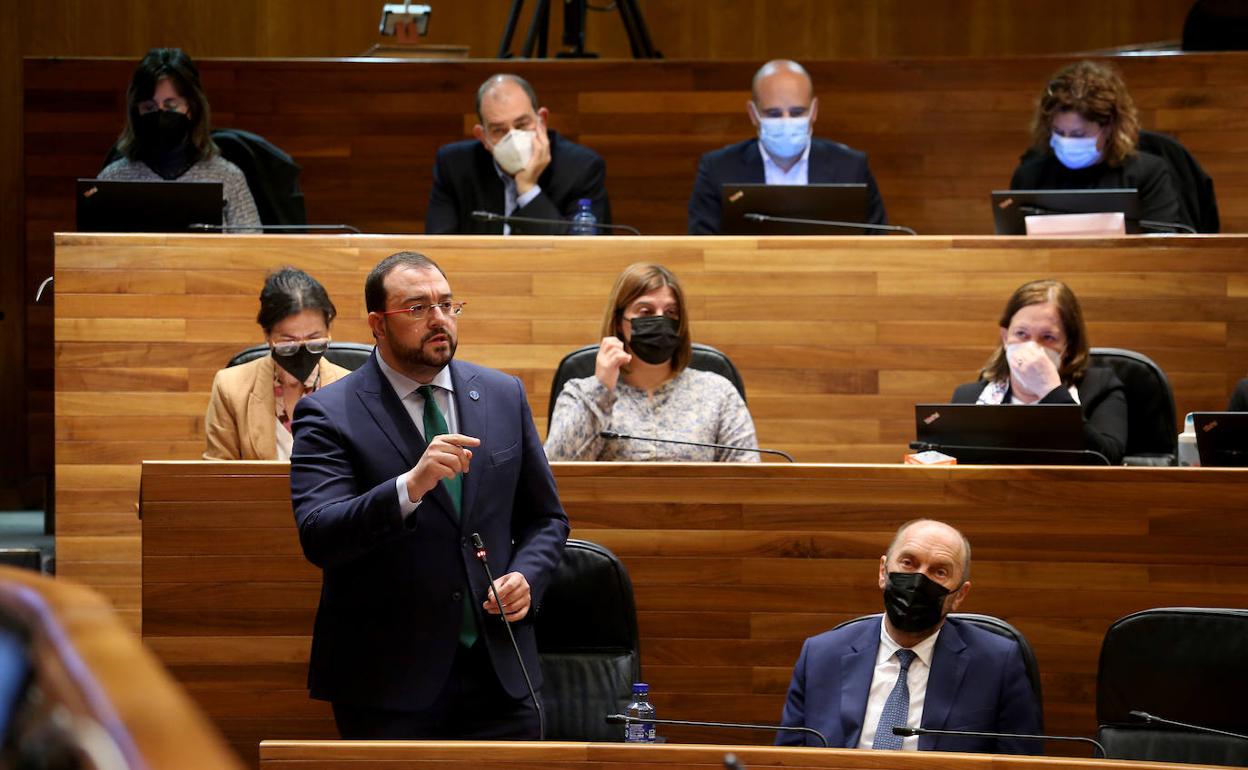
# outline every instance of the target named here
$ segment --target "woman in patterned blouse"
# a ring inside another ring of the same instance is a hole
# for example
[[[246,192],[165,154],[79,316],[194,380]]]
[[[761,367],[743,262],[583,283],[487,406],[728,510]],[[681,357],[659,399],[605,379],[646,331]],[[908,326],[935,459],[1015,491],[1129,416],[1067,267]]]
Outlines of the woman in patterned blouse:
[[[735,387],[719,374],[687,368],[692,354],[689,321],[682,289],[676,277],[662,265],[639,263],[627,267],[615,282],[604,318],[594,376],[567,381],[556,402],[545,447],[549,460],[654,461],[759,461],[756,453],[628,439],[604,440],[598,433],[607,430],[629,435],[757,448],[755,430],[746,405]]]
[[[221,182],[223,186],[223,225],[234,228],[253,228],[261,222],[244,174],[238,167],[221,157],[211,137],[210,108],[195,66],[188,55],[179,49],[154,48],[148,52],[137,67],[127,93],[127,118],[116,148],[124,157],[107,166],[99,175],[100,179],[131,181]]]

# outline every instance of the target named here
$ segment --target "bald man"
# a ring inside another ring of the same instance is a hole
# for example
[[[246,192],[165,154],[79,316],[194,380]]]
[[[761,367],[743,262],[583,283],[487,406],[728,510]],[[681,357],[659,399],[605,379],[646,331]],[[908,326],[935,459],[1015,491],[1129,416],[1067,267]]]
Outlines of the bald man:
[[[799,63],[787,60],[774,60],[763,65],[754,76],[751,100],[746,103],[747,113],[757,132],[757,137],[707,153],[701,158],[689,206],[688,230],[690,234],[719,234],[721,230],[721,185],[745,183],[787,185],[863,183],[867,184],[867,206],[861,221],[872,224],[886,224],[885,210],[865,154],[840,143],[813,137],[813,127],[819,110],[810,76]]]
[[[552,220],[568,220],[576,213],[579,199],[588,199],[599,223],[610,223],[610,209],[605,184],[605,163],[596,152],[571,142],[547,127],[549,111],[539,103],[532,86],[520,76],[504,73],[489,77],[478,89],[476,99],[478,122],[473,129],[474,139],[455,142],[439,148],[435,161],[433,187],[426,218],[427,234],[565,234],[567,226],[525,223],[507,224],[473,220],[472,212],[480,210],[504,215]]]
[[[806,640],[796,664],[783,713],[782,725],[810,727],[825,735],[832,747],[1029,754],[1041,752],[1040,741],[946,736],[899,737],[891,732],[896,727],[1038,735],[1043,730],[1039,701],[1029,681],[1018,643],[948,615],[961,605],[970,591],[970,543],[950,525],[931,520],[915,520],[902,525],[879,562],[878,583],[883,593],[885,612],[880,620],[873,618],[848,624]],[[802,733],[781,731],[776,738],[779,745],[821,745]]]

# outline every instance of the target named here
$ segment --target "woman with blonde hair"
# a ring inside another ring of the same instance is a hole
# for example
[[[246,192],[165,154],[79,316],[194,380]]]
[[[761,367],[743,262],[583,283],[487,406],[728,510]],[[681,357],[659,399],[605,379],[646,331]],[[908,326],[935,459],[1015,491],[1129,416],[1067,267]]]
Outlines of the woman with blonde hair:
[[[615,281],[604,315],[601,340],[592,377],[569,380],[557,398],[545,447],[549,460],[662,461],[758,461],[758,453],[635,440],[603,440],[599,431],[609,430],[625,434],[757,448],[754,426],[744,401],[730,381],[717,374],[688,368],[693,351],[684,293],[675,275],[662,265],[639,263],[627,267]]]

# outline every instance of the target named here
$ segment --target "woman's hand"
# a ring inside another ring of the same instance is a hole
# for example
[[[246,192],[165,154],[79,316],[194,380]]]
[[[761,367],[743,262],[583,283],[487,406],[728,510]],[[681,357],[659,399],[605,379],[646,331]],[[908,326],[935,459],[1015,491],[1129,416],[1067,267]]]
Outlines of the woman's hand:
[[[1050,357],[1052,352],[1033,341],[1023,343],[1015,343],[1005,347],[1008,363],[1016,389],[1020,391],[1020,395],[1038,400],[1062,384],[1057,366]]]
[[[614,390],[617,383],[621,367],[631,362],[631,355],[625,352],[623,343],[618,337],[610,336],[602,338],[596,359],[595,368],[595,376],[603,386],[609,390]]]

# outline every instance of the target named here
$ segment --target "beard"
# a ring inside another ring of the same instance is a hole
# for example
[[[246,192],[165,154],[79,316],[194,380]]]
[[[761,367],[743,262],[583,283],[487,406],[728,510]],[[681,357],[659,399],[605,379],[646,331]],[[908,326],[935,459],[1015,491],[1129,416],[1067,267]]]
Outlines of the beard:
[[[427,368],[436,370],[445,367],[454,357],[457,347],[457,338],[453,330],[445,327],[428,330],[416,346],[408,346],[402,340],[401,335],[387,333],[390,349],[393,354],[404,367],[411,369]],[[446,337],[446,342],[431,346],[428,340],[439,335]]]

